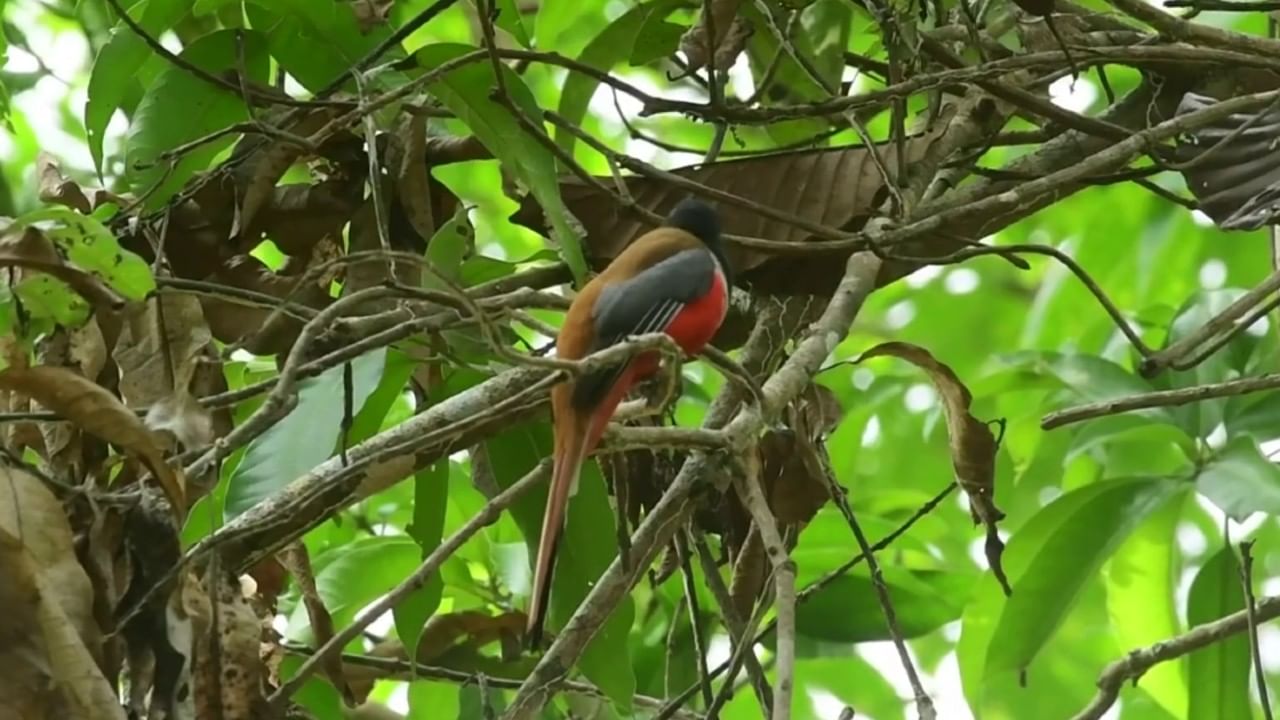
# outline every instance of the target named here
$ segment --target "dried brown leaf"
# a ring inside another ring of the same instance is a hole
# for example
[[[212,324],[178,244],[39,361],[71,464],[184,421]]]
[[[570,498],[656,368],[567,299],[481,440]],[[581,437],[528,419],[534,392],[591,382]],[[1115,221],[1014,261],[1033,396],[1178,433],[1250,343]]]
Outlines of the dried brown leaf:
[[[51,154],[41,151],[37,156],[38,197],[43,202],[60,204],[84,214],[89,214],[92,210],[92,204],[80,186],[62,173],[59,162]]]
[[[119,391],[125,402],[133,408],[148,408],[177,393],[186,393],[203,350],[213,340],[200,302],[195,296],[166,293],[141,304],[130,307],[125,314],[123,327],[113,350],[113,357],[120,371]]]
[[[97,276],[70,265],[65,261],[55,246],[37,228],[25,227],[21,233],[6,233],[0,237],[0,267],[18,267],[47,274],[60,280],[94,306],[117,310],[124,307],[125,300]]]
[[[314,184],[290,184],[273,188],[268,206],[260,210],[259,227],[286,255],[307,258],[318,244],[327,238],[340,237],[342,229],[359,207],[363,190],[361,180],[337,177]]]
[[[673,173],[766,207],[784,211],[829,227],[853,232],[863,227],[888,193],[870,152],[860,145],[836,148],[792,151],[675,169]],[[787,256],[750,249],[730,243],[726,253],[739,281],[761,293],[823,295],[832,292],[842,276],[846,251],[816,252]],[[570,177],[561,181],[562,194],[568,207],[585,228],[588,255],[596,267],[603,267],[632,240],[650,227],[646,222],[618,205],[610,195]],[[791,243],[802,243],[812,238],[808,231],[740,207],[717,202],[716,206],[726,233]],[[662,216],[689,193],[664,181],[643,176],[628,176],[627,187],[637,205]],[[543,212],[532,198],[526,197],[511,221],[544,232]],[[942,128],[906,140],[905,146],[908,165],[923,158]],[[904,263],[887,263],[878,280],[880,285],[910,270]],[[878,150],[891,172],[897,167],[895,145],[879,145]],[[614,185],[612,177],[601,178],[607,188]],[[938,250],[948,252],[954,248],[939,243]]]
[[[246,718],[265,717],[266,702],[263,693],[264,664],[261,657],[262,622],[245,596],[237,579],[228,575],[215,576],[209,572],[202,593],[203,601],[211,605],[207,632],[201,633],[200,652],[196,653],[192,679],[195,687],[195,718]],[[184,604],[188,608],[200,604],[200,598],[188,592]]]
[[[10,368],[0,373],[0,388],[26,395],[52,411],[67,419],[85,431],[113,444],[139,459],[152,472],[179,519],[185,515],[184,490],[180,472],[173,470],[164,459],[155,435],[147,429],[140,419],[107,390],[74,372],[61,367],[39,366],[26,369]]]
[[[0,607],[0,708],[20,712],[13,717],[73,717],[91,720],[123,720],[124,715],[112,687],[99,668],[101,636],[92,614],[92,587],[76,557],[69,526],[60,503],[37,478],[21,470],[0,465],[3,500],[0,509]]]
[[[705,13],[701,11],[695,24],[681,38],[680,49],[686,55],[689,72],[705,67],[710,54],[707,49],[714,45],[715,69],[725,70],[732,66],[743,48],[752,31],[751,25],[738,15],[743,0],[712,0],[711,9],[716,39],[714,43],[708,43]]]
[[[292,345],[301,329],[299,320],[282,313],[266,325],[272,309],[210,297],[200,297],[207,323],[214,338],[223,343],[243,342],[246,350],[257,355],[272,355],[287,351]],[[227,260],[207,280],[220,284],[251,290],[312,308],[322,308],[329,300],[328,290],[317,285],[298,286],[300,278],[277,275],[258,259],[250,255],[238,255]]]
[[[277,183],[287,170],[304,155],[305,150],[299,145],[260,135],[247,135],[239,142],[232,153],[232,158],[240,161],[234,172],[237,195],[240,201],[229,235],[246,251],[254,245],[261,232],[259,213],[270,204]],[[314,110],[285,129],[291,134],[306,137],[336,116],[336,108],[322,108]]]
[[[1280,141],[1280,109],[1269,107],[1250,113],[1235,113],[1191,132],[1177,142],[1179,159],[1191,165],[1181,171],[1188,187],[1200,203],[1200,207],[1219,227],[1229,230],[1253,230],[1280,219],[1280,159],[1275,150]],[[1215,98],[1188,92],[1179,104],[1177,114],[1182,115],[1203,109],[1218,102]]]
[[[982,523],[987,529],[987,557],[992,570],[1007,594],[1011,592],[1005,579],[1000,559],[1004,547],[997,534],[997,523],[1006,517],[994,503],[995,460],[998,443],[988,424],[975,418],[970,411],[973,395],[949,366],[940,362],[927,350],[914,344],[902,342],[886,342],[871,348],[852,362],[859,363],[874,357],[889,356],[905,360],[926,371],[936,388],[942,401],[947,424],[953,465],[958,483],[969,497],[971,513],[975,523]]]
[[[333,619],[319,594],[307,549],[301,542],[294,542],[280,554],[280,559],[285,568],[293,575],[307,613],[316,648],[321,647],[334,637],[335,631]],[[324,663],[322,669],[327,678],[342,695],[348,706],[356,704],[357,700],[345,677],[341,656],[331,655]]]

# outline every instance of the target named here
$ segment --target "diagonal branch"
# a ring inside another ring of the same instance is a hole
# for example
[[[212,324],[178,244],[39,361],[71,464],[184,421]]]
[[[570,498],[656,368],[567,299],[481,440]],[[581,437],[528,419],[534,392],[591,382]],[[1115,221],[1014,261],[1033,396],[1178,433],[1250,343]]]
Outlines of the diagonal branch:
[[[1211,622],[1200,625],[1185,633],[1147,647],[1132,651],[1127,656],[1108,665],[1098,680],[1098,692],[1086,708],[1074,716],[1071,720],[1099,720],[1117,700],[1120,690],[1127,681],[1137,679],[1157,664],[1173,660],[1247,630],[1250,622],[1250,612],[1246,609]],[[1265,622],[1280,617],[1280,596],[1272,596],[1258,601],[1254,615],[1257,622]]]

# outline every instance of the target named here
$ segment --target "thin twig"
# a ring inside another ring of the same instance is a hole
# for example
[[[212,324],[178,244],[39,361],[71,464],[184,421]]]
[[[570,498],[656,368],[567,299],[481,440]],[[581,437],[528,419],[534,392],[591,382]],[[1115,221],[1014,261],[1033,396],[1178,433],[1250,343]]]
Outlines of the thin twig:
[[[1241,560],[1241,580],[1246,601],[1247,622],[1252,661],[1264,720],[1273,720],[1267,680],[1262,661],[1257,626],[1257,602],[1253,587],[1253,560],[1252,551],[1255,541],[1240,542]]]
[[[1047,430],[1091,419],[1144,409],[1159,407],[1179,406],[1210,399],[1242,395],[1258,392],[1280,389],[1280,374],[1269,374],[1261,376],[1237,379],[1230,381],[1134,395],[1077,406],[1047,414],[1041,421],[1041,428]]]
[[[440,566],[477,532],[497,521],[504,510],[539,482],[544,480],[550,464],[543,462],[491,500],[465,524],[432,551],[415,571],[378,601],[364,611],[361,617],[335,635],[302,664],[291,678],[280,686],[267,700],[272,706],[279,707],[291,697],[320,666],[326,659],[339,653],[351,641],[359,636],[370,625],[402,602],[424,585]]]

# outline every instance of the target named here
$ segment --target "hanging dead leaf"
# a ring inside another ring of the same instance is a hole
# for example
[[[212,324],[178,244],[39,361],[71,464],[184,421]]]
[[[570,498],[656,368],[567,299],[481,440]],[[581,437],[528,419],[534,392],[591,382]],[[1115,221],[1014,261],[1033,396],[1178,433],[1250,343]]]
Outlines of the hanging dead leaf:
[[[997,523],[1006,517],[994,503],[995,461],[998,443],[988,424],[975,418],[970,411],[973,395],[950,367],[940,362],[923,347],[903,342],[886,342],[869,349],[852,362],[856,364],[875,357],[890,356],[905,360],[924,370],[931,378],[942,400],[948,431],[953,465],[958,483],[969,497],[971,513],[975,524],[980,523],[986,527],[986,555],[992,571],[1007,595],[1012,592],[1002,568],[1001,557],[1004,546],[998,535]]]
[[[300,542],[294,542],[279,555],[282,565],[294,578],[307,613],[315,647],[322,646],[332,639],[335,633],[334,622],[318,591],[308,552],[305,546]],[[333,654],[324,662],[322,670],[327,678],[343,697],[348,706],[356,705],[357,700],[345,677],[341,657]]]
[[[273,188],[268,206],[261,209],[258,220],[261,230],[287,255],[307,259],[312,253],[314,248],[325,239],[335,237],[341,239],[342,229],[360,206],[363,192],[362,180],[358,178],[336,177],[314,184],[290,184]]]
[[[680,49],[687,58],[687,67],[690,73],[707,65],[709,55],[715,54],[715,70],[726,70],[733,65],[753,30],[751,24],[738,15],[743,0],[712,0],[711,5],[712,18],[716,37],[714,42],[708,42],[705,12],[700,10],[697,21],[681,38]],[[716,48],[714,53],[708,52],[710,46]]]
[[[0,238],[0,267],[17,267],[47,274],[62,281],[92,305],[117,311],[125,306],[125,299],[94,274],[86,272],[67,263],[53,244],[36,228],[28,226],[22,229],[21,233],[4,233]]]
[[[177,440],[184,449],[191,450],[209,446],[215,439],[212,414],[200,405],[199,401],[187,390],[179,390],[151,405],[144,419],[144,424],[153,431],[167,433]]]
[[[212,340],[200,302],[195,296],[166,293],[128,309],[125,314],[123,327],[112,353],[120,372],[119,390],[121,396],[128,405],[135,408],[148,408],[177,393],[186,393],[193,377],[196,364],[203,350]]]
[[[90,202],[79,185],[64,175],[56,158],[42,150],[37,156],[38,196],[42,202],[62,204],[83,214],[91,213],[92,208]]]
[[[181,474],[170,467],[163,457],[156,438],[130,410],[104,388],[71,371],[59,367],[39,366],[26,369],[10,368],[0,373],[0,388],[25,395],[72,422],[85,431],[113,444],[139,459],[153,474],[172,506],[172,511],[180,521],[186,510]]]
[[[124,716],[111,684],[100,671],[101,636],[92,613],[92,586],[75,556],[70,529],[60,503],[36,477],[22,470],[0,464],[0,485],[4,485],[0,505],[0,575],[6,579],[0,586],[0,694],[6,711],[16,713],[14,717],[73,717],[91,720],[124,720]]]
[[[262,622],[245,596],[239,580],[227,572],[214,578],[213,572],[207,574],[202,594],[210,605],[211,619],[207,626],[208,632],[201,633],[192,674],[195,687],[195,718],[253,718],[270,716],[263,693],[264,665],[261,658]]]

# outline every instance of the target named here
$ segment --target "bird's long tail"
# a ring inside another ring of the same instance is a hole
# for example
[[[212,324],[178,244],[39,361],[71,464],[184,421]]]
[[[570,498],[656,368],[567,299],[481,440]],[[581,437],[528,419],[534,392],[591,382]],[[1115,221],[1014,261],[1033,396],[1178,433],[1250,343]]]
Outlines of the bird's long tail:
[[[568,502],[577,483],[583,462],[588,451],[588,423],[579,421],[566,423],[568,432],[557,433],[553,457],[553,472],[540,535],[526,636],[529,648],[540,647],[545,619],[549,606],[551,584],[558,547],[563,531]]]

